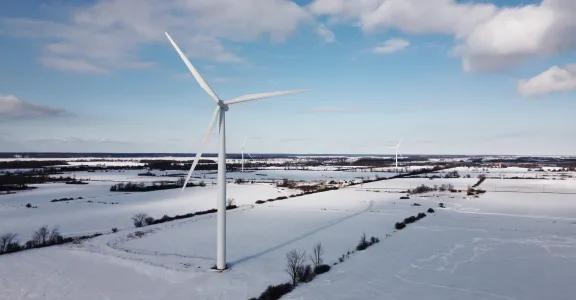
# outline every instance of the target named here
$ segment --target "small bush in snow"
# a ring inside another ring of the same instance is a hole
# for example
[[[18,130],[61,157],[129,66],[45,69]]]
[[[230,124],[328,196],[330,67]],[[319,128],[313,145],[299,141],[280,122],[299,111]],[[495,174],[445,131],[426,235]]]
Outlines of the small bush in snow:
[[[411,216],[409,217],[404,219],[404,224],[409,224],[413,223],[417,220],[415,216]]]
[[[153,217],[146,217],[145,220],[145,225],[149,225],[154,224],[155,221]]]
[[[118,232],[118,228],[115,227],[110,230],[114,233]]]
[[[285,284],[275,285],[277,286],[270,285],[258,298],[254,298],[250,299],[259,300],[275,300],[279,299],[284,295],[289,293],[293,290],[294,286],[292,284],[288,283],[283,283]]]
[[[444,203],[440,203],[437,205],[441,208],[445,208],[445,207]]]
[[[258,200],[254,203],[258,204],[262,204],[266,202],[265,200]]]
[[[322,274],[328,272],[331,268],[330,266],[325,264],[323,264],[316,266],[314,269],[314,273],[317,275]]]
[[[146,225],[147,225],[147,218],[149,218],[149,216],[147,214],[143,213],[138,213],[132,217],[133,222],[135,227],[142,227]]]
[[[435,212],[433,208],[430,208],[426,211],[429,213],[435,213]]]
[[[309,265],[304,265],[306,266],[301,266],[298,270],[298,282],[309,282],[314,279],[315,275],[316,274],[312,271],[312,267]]]
[[[396,223],[395,224],[395,229],[397,230],[401,230],[405,228],[406,226],[406,224],[402,222],[398,222]]]
[[[356,250],[361,251],[366,249],[367,248],[380,241],[377,237],[372,236],[369,240],[366,239],[366,235],[364,234],[363,234],[357,246],[356,245]],[[350,255],[351,253],[349,252],[346,254]]]
[[[426,214],[421,212],[421,214],[420,212],[417,216],[417,219],[421,219],[427,216],[426,215]]]
[[[366,236],[364,233],[361,237],[360,242],[359,240],[357,247],[356,245],[356,250],[362,251],[360,250],[365,250],[369,245],[368,241],[366,240]]]

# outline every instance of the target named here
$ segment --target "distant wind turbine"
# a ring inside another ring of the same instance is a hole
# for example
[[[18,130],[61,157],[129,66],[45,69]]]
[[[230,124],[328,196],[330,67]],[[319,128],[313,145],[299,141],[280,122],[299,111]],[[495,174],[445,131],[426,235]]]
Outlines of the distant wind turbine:
[[[220,146],[218,157],[218,165],[217,184],[218,188],[217,199],[217,240],[216,269],[223,270],[227,268],[226,261],[226,154],[225,145],[226,141],[225,132],[225,112],[229,109],[229,105],[277,96],[283,96],[302,92],[302,90],[292,90],[263,93],[249,94],[233,98],[225,101],[220,98],[199,73],[169,34],[165,32],[166,36],[195,79],[203,90],[214,100],[216,106],[214,111],[203,141],[201,150],[204,148],[215,125],[217,120],[219,124]],[[203,152],[198,150],[185,181],[182,190],[186,187],[190,179],[192,173],[197,165]]]
[[[246,136],[244,139],[241,150],[241,171],[243,174],[244,170],[244,153],[246,142],[248,137]]]
[[[399,149],[403,139],[400,139],[398,143],[394,146],[390,147],[395,149],[395,168],[398,169],[398,157]]]

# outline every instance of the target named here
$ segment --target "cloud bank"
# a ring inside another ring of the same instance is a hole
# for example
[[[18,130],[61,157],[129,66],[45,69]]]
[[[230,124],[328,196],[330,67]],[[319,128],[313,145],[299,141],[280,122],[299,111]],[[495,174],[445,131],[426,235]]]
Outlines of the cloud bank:
[[[0,120],[5,119],[30,119],[47,118],[61,116],[67,114],[64,110],[53,108],[32,103],[23,100],[13,95],[0,95]]]
[[[573,64],[562,67],[554,66],[543,72],[527,80],[523,80],[518,83],[518,89],[519,93],[525,96],[540,96],[555,92],[564,92],[574,90],[576,90],[576,64]]]
[[[233,49],[234,44],[265,39],[274,42],[283,42],[302,28],[310,29],[326,43],[333,43],[337,38],[329,25],[340,24],[355,26],[365,33],[398,32],[414,35],[444,35],[454,38],[452,53],[461,60],[462,68],[467,71],[493,72],[516,66],[530,59],[551,57],[576,51],[576,0],[543,0],[536,4],[498,5],[484,1],[432,0],[314,0],[305,5],[286,0],[177,0],[173,1],[153,0],[96,0],[87,6],[77,7],[60,21],[20,18],[0,18],[0,34],[42,39],[39,62],[50,68],[81,73],[101,74],[120,69],[134,69],[150,67],[155,63],[146,59],[142,54],[147,49],[165,41],[162,33],[169,30],[191,57],[227,63],[243,62],[244,58]],[[407,40],[391,39],[371,50],[376,53],[387,54],[401,50],[410,45]],[[519,84],[522,94],[532,94],[524,81]],[[560,74],[562,67],[537,76]]]
[[[334,22],[352,21],[365,32],[374,32],[390,30],[397,30],[410,34],[439,34],[452,36],[455,40],[454,52],[462,61],[463,68],[468,71],[494,71],[513,66],[529,58],[550,56],[576,49],[576,0],[544,0],[539,4],[505,7],[501,7],[488,3],[477,3],[452,0],[364,0],[360,1],[346,0],[316,0],[308,6],[315,15],[331,17]]]
[[[68,19],[60,21],[14,18],[1,20],[0,27],[5,32],[16,36],[46,39],[46,43],[42,50],[40,62],[48,67],[63,70],[86,73],[104,73],[117,69],[149,67],[153,63],[142,59],[138,54],[141,48],[165,41],[163,31],[170,31],[192,57],[209,59],[221,62],[239,62],[243,59],[225,47],[225,42],[242,42],[265,38],[275,41],[282,41],[288,38],[300,25],[312,21],[307,10],[290,1],[278,0],[250,0],[238,1],[216,0],[173,1],[151,0],[101,0],[90,6],[76,9]],[[318,31],[327,41],[331,39],[329,29],[320,27]]]

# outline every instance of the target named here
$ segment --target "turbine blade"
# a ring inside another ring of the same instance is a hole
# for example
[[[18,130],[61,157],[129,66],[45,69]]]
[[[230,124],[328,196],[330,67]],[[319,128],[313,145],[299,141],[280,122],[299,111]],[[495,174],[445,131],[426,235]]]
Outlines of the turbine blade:
[[[190,179],[192,174],[198,163],[202,154],[204,148],[208,142],[211,134],[214,128],[219,115],[220,109],[220,107],[216,107],[215,111],[214,111],[212,119],[209,124],[208,130],[206,132],[201,145],[200,147],[200,151],[196,153],[195,157],[190,169],[187,174],[186,179],[182,188],[182,192],[185,189]]]
[[[166,31],[165,34],[168,39],[179,55],[200,86],[214,101],[218,103],[220,99],[214,91],[208,84],[192,64],[179,47],[176,43]]]
[[[225,104],[229,105],[238,103],[243,102],[256,100],[273,97],[278,96],[282,96],[299,93],[306,91],[304,90],[287,90],[285,91],[281,91],[262,93],[249,94],[233,98],[226,101]]]

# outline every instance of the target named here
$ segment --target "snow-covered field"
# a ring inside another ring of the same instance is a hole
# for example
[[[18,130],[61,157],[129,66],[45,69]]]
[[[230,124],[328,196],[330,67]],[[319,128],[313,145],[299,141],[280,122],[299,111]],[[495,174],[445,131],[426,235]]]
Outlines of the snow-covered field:
[[[256,199],[264,199],[291,192],[263,184],[229,185],[229,193],[241,207],[228,213],[228,258],[231,268],[221,273],[211,271],[215,249],[215,217],[208,215],[144,227],[139,238],[130,227],[130,215],[139,210],[155,216],[170,212],[179,213],[214,207],[214,187],[190,188],[183,194],[175,190],[120,195],[108,192],[109,184],[93,182],[86,186],[53,185],[39,189],[0,197],[0,233],[6,228],[24,234],[42,224],[59,220],[72,220],[58,226],[65,232],[81,232],[117,226],[123,230],[74,245],[56,246],[0,256],[0,299],[246,299],[257,296],[269,285],[287,282],[289,278],[285,271],[285,254],[292,249],[311,251],[314,244],[321,241],[326,251],[323,259],[328,263],[336,262],[338,257],[355,247],[362,233],[380,238],[381,242],[356,254],[311,282],[298,286],[286,299],[573,299],[576,289],[573,283],[576,271],[576,180],[524,179],[488,179],[479,187],[488,191],[477,198],[464,193],[436,192],[413,196],[408,200],[400,200],[401,192],[421,184],[432,185],[451,184],[458,189],[465,189],[478,181],[474,178],[439,179],[413,178],[386,180],[253,206]],[[394,223],[433,206],[436,212],[398,232],[393,229]],[[64,192],[82,197],[85,202],[49,203]],[[39,206],[36,210],[21,207],[23,199]],[[121,203],[117,205],[86,203],[90,199]],[[437,208],[441,201],[447,208]]]
[[[34,231],[44,225],[58,228],[64,235],[99,232],[109,232],[113,227],[122,228],[132,227],[131,217],[138,213],[145,213],[155,218],[159,218],[166,214],[170,216],[215,208],[216,186],[194,187],[185,190],[175,189],[147,192],[126,193],[109,191],[110,184],[106,182],[92,182],[87,185],[70,185],[62,183],[57,183],[38,185],[37,189],[29,190],[0,196],[0,234],[7,232],[17,233],[21,239],[29,239]],[[253,204],[255,200],[273,198],[292,194],[297,192],[288,189],[278,188],[271,184],[228,184],[228,196],[238,205]],[[63,197],[75,199],[69,201],[49,202]],[[25,208],[27,202],[37,208]]]

